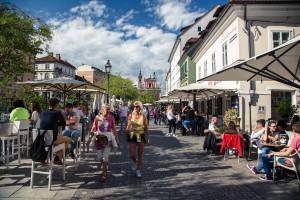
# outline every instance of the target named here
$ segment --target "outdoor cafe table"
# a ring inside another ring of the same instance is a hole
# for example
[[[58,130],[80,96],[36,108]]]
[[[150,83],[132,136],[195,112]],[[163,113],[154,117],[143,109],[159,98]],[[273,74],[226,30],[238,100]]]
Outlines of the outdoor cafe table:
[[[265,146],[271,147],[275,147],[279,148],[282,147],[280,148],[287,146],[284,144],[277,144],[264,142],[262,144]]]

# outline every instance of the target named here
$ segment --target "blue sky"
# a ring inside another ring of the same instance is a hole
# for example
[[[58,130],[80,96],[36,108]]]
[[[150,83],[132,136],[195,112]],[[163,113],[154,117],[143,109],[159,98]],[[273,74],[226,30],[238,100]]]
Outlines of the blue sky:
[[[155,70],[159,84],[160,83],[163,90],[165,86],[165,76],[170,66],[167,61],[175,40],[181,28],[193,23],[195,19],[203,14],[217,4],[227,4],[227,0],[123,0],[90,0],[11,0],[9,1],[26,11],[32,16],[41,18],[44,21],[54,27],[54,35],[53,40],[50,44],[49,52],[60,53],[61,57],[77,67],[84,63],[98,68],[105,71],[104,66],[107,60],[111,60],[112,67],[112,73],[120,72],[123,77],[130,77],[136,84],[139,71],[142,70],[142,74],[144,78],[148,78]]]

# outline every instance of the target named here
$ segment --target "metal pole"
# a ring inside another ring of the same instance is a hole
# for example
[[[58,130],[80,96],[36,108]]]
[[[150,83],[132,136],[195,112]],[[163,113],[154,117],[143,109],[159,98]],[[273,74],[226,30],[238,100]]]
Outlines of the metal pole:
[[[109,92],[109,72],[107,75],[107,103],[108,105],[110,101]]]

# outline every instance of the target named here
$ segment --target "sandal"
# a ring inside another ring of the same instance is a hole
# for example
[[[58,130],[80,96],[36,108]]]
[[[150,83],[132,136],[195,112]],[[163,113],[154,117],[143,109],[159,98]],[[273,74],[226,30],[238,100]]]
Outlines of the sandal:
[[[105,182],[106,180],[106,174],[101,174],[99,180],[101,182]]]

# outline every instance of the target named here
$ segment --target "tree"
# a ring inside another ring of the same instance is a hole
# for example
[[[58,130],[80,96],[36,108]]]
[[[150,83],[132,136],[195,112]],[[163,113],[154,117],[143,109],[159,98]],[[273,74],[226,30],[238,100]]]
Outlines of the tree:
[[[286,115],[293,116],[296,112],[297,114],[297,111],[299,107],[300,103],[298,101],[298,104],[294,105],[291,104],[291,100],[283,98],[279,101],[278,106],[276,109],[276,111],[279,116],[282,116],[284,114],[288,114]]]
[[[148,90],[150,91],[146,91],[139,93],[138,99],[142,102],[145,103],[152,103],[158,100],[157,97],[157,95],[158,91],[152,90]]]
[[[37,18],[31,17],[12,4],[5,2],[0,2],[0,70],[3,74],[0,80],[0,87],[4,87],[9,85],[13,82],[16,81],[18,76],[22,76],[24,73],[28,73],[33,72],[33,61],[36,55],[42,53],[44,49],[42,48],[48,49],[48,42],[50,42],[52,38],[52,32],[51,27],[43,23]]]
[[[133,81],[129,78],[123,78],[121,77],[121,73],[110,74],[109,85],[109,89],[110,97],[112,97],[112,95],[115,95],[117,99],[121,99],[120,98],[124,99],[125,93],[124,86],[125,84],[127,89],[126,92],[126,99],[133,100],[137,98],[138,96],[138,92],[137,88],[133,86]],[[103,80],[98,82],[97,84],[100,88],[107,89],[107,79],[103,79]]]

